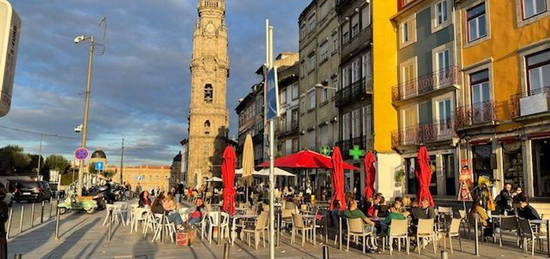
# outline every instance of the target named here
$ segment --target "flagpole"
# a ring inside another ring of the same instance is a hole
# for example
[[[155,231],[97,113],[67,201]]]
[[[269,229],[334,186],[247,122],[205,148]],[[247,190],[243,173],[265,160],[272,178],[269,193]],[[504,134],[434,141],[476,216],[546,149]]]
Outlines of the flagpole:
[[[274,200],[274,118],[269,119],[269,155],[270,159],[269,182],[270,182],[269,189],[269,220],[269,233],[270,237],[269,241],[270,247],[270,259],[275,259],[275,233]],[[268,25],[270,20],[266,19],[266,62],[267,68],[271,69],[273,66],[273,27]]]

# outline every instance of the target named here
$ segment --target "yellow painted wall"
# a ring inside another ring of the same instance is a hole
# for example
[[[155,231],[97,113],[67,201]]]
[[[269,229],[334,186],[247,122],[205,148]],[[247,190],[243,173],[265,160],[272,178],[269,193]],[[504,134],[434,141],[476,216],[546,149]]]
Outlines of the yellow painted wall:
[[[391,132],[397,129],[397,113],[392,104],[392,87],[397,84],[397,35],[390,19],[397,11],[397,0],[372,0],[373,40],[373,113],[374,121],[374,149],[378,152],[394,152],[391,148]]]
[[[493,74],[491,78],[491,82],[493,99],[497,105],[497,120],[507,120],[511,119],[511,112],[509,104],[509,100],[512,95],[524,92],[521,83],[521,70],[520,59],[517,52],[518,49],[530,44],[550,37],[550,17],[543,18],[533,23],[518,28],[518,23],[516,6],[517,0],[488,0],[488,10],[490,22],[489,35],[489,39],[483,42],[469,46],[465,46],[467,34],[466,19],[466,10],[462,9],[460,15],[461,19],[462,37],[462,66],[467,67],[489,58],[493,58],[492,68]],[[468,86],[468,78],[465,78],[465,86]]]

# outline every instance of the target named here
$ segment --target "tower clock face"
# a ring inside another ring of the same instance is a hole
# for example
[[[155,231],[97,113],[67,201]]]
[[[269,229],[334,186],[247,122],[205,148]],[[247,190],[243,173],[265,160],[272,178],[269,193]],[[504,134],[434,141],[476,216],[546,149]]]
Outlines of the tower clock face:
[[[207,23],[206,30],[206,31],[210,33],[214,32],[215,26],[213,24],[209,23],[208,25]]]

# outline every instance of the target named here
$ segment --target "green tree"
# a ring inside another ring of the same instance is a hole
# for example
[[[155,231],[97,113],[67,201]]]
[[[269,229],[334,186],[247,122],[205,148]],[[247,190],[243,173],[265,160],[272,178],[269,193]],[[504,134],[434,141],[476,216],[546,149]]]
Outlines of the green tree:
[[[115,172],[111,170],[104,170],[106,171],[102,171],[101,174],[103,176],[106,178],[112,178],[115,174]]]
[[[18,170],[20,171],[28,167],[31,163],[31,157],[27,154],[23,153],[23,148],[19,146],[15,145],[8,145],[0,149],[0,173],[11,173]]]
[[[49,169],[54,170],[61,172],[63,172],[70,164],[70,162],[62,156],[60,155],[51,155],[46,158],[45,164]]]

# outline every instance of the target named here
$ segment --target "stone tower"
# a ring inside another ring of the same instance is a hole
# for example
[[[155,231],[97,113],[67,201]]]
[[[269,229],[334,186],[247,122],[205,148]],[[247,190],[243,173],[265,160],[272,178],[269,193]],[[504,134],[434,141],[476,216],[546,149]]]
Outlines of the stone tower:
[[[203,178],[220,175],[221,158],[227,134],[228,124],[228,118],[226,104],[226,84],[229,73],[229,64],[227,51],[228,47],[228,35],[225,23],[225,0],[199,0],[198,7],[198,18],[193,37],[193,52],[190,66],[191,74],[191,94],[189,114],[188,151],[188,172],[186,181],[188,186],[194,186],[203,182]]]

